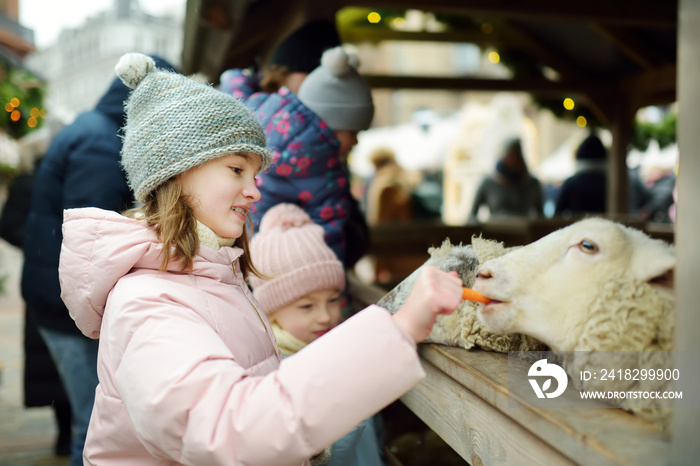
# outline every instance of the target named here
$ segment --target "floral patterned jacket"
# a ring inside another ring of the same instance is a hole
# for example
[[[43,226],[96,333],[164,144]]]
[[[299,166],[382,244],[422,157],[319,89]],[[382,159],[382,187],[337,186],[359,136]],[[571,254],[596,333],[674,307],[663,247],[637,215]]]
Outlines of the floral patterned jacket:
[[[296,204],[303,208],[315,222],[324,228],[326,242],[333,250],[339,259],[344,263],[347,248],[344,227],[348,220],[350,205],[349,177],[346,161],[339,158],[339,143],[333,131],[327,127],[326,123],[302,103],[295,94],[285,87],[274,93],[257,92],[257,78],[247,70],[232,69],[222,73],[219,89],[240,99],[257,114],[266,133],[268,146],[272,149],[272,166],[257,177],[257,184],[262,196],[261,200],[255,203],[252,210],[255,231],[258,230],[260,219],[270,207],[283,202]]]

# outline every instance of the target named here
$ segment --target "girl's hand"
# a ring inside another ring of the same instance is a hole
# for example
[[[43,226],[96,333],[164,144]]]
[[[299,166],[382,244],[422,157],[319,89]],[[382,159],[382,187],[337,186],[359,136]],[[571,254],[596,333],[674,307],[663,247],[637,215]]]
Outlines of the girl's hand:
[[[456,272],[445,272],[435,267],[426,266],[421,272],[405,303],[392,317],[395,323],[413,338],[416,343],[423,341],[430,333],[438,314],[451,314],[460,304],[462,300],[462,282]]]

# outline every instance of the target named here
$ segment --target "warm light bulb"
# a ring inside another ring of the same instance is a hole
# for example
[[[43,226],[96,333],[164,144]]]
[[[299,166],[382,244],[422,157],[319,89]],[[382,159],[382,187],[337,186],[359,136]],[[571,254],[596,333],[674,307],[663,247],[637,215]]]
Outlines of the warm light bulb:
[[[372,12],[368,14],[367,18],[369,22],[375,24],[375,23],[379,23],[381,20],[381,16],[379,13],[375,12]]]
[[[11,120],[15,122],[19,120],[21,118],[21,114],[18,110],[14,110],[11,114],[10,116]]]
[[[488,58],[488,59],[491,63],[496,64],[500,62],[500,56],[498,53],[498,52],[493,51],[489,53]]]
[[[586,118],[582,116],[578,116],[576,120],[577,125],[582,128],[586,127],[587,126],[587,122]]]
[[[563,102],[563,105],[566,110],[572,110],[575,106],[575,102],[570,98],[565,98]]]
[[[397,29],[402,29],[406,26],[406,22],[404,18],[398,17],[392,21],[392,26]]]

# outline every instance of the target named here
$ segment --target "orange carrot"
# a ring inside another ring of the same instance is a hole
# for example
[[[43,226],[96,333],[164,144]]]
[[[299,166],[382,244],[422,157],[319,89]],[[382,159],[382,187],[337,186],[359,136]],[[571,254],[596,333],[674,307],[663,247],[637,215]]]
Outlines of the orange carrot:
[[[491,300],[482,295],[476,291],[466,287],[463,287],[463,291],[462,298],[465,300],[473,301],[482,303],[487,304],[491,302]]]

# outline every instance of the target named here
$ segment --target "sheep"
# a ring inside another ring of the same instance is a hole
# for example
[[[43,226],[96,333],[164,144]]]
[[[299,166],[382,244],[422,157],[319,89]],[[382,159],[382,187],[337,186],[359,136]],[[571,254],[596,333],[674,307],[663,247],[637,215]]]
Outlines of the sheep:
[[[601,218],[588,218],[556,231],[533,243],[483,263],[479,268],[473,288],[494,301],[477,309],[477,317],[487,330],[498,333],[521,333],[535,338],[550,347],[577,388],[581,390],[670,390],[672,382],[614,380],[580,380],[579,371],[590,368],[660,367],[672,368],[667,361],[673,346],[675,299],[672,287],[675,258],[673,246],[647,236],[641,231]],[[640,409],[640,400],[621,399],[616,405],[633,413],[664,430],[669,428],[672,411],[667,408],[659,408],[660,402],[651,399],[646,407]],[[610,351],[636,353],[613,353],[619,360],[611,360]]]
[[[451,346],[461,347],[467,349],[477,346],[483,349],[496,352],[523,351],[533,351],[545,349],[544,345],[529,337],[515,334],[500,335],[487,332],[476,317],[477,302],[463,301],[458,309],[452,314],[438,316],[432,331],[426,341]],[[457,271],[465,286],[472,286],[479,263],[504,254],[510,250],[501,243],[474,236],[471,245],[453,245],[447,238],[439,248],[430,248],[428,251],[431,258],[376,303],[392,312],[396,312],[405,301],[422,267],[426,265],[431,265],[447,271]]]

